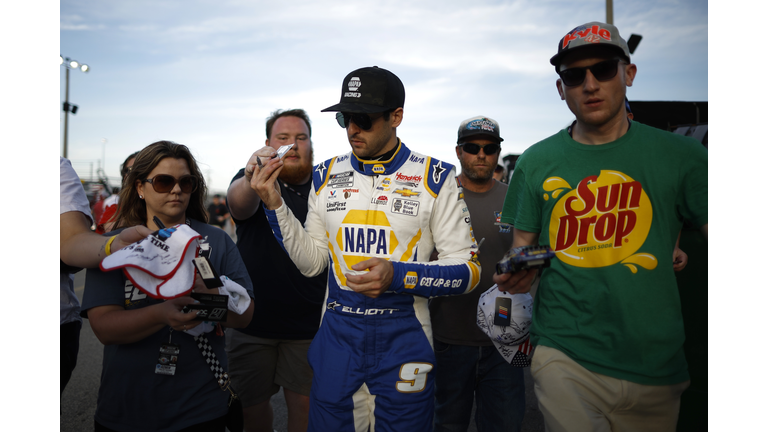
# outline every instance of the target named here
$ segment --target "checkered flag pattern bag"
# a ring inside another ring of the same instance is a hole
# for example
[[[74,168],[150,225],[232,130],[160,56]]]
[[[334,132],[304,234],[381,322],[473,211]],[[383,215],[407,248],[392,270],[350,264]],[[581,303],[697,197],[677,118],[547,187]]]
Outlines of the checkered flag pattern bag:
[[[222,367],[213,350],[213,348],[204,334],[196,336],[194,338],[202,355],[214,374],[216,381],[223,391],[229,390],[231,394],[229,404],[231,404],[233,399],[237,398],[237,396],[232,389],[230,385],[231,382],[227,372]]]
[[[226,426],[227,430],[235,432],[243,432],[243,426],[242,405],[237,395],[232,388],[230,379],[228,375],[221,366],[205,333],[194,337],[194,338],[203,357],[213,372],[218,384],[223,391],[229,391],[230,395],[228,403],[229,409],[226,418]]]

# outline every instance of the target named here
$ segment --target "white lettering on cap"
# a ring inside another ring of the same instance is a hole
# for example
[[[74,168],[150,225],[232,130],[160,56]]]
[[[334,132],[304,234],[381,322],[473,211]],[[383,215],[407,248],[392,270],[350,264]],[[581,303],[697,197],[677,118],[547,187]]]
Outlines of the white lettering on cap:
[[[350,92],[353,92],[357,90],[361,86],[361,82],[359,78],[357,77],[352,77],[349,82],[348,85]]]

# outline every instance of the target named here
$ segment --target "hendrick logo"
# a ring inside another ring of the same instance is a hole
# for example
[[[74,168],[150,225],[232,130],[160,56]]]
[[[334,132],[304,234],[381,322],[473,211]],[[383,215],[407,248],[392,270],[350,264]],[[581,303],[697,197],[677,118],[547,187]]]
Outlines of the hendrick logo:
[[[418,175],[414,175],[410,176],[402,174],[403,173],[398,172],[395,177],[396,181],[407,182],[413,182],[418,183],[422,181],[422,176]]]
[[[423,177],[419,175],[405,175],[398,172],[395,177],[395,182],[402,185],[411,187],[412,188],[416,188],[423,179]]]

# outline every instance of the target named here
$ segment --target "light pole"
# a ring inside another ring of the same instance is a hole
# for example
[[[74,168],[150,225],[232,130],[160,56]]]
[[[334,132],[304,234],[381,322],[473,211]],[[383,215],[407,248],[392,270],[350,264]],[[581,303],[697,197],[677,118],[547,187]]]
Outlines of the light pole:
[[[102,141],[102,164],[104,171],[105,178],[106,176],[105,167],[106,169],[105,153],[105,149],[107,141],[107,139],[106,138],[102,138],[101,143]]]
[[[68,97],[69,95],[69,73],[70,69],[79,69],[83,72],[88,72],[91,68],[85,64],[81,64],[77,61],[60,55],[60,64],[64,66],[66,71],[65,100],[63,104],[63,111],[65,112],[64,127],[63,152],[63,157],[67,159],[67,148],[68,126],[68,113],[76,114],[78,107],[77,105],[70,105]]]
[[[633,54],[641,40],[643,36],[635,34],[632,34],[627,42],[630,54]],[[606,0],[606,23],[613,25],[613,0]]]

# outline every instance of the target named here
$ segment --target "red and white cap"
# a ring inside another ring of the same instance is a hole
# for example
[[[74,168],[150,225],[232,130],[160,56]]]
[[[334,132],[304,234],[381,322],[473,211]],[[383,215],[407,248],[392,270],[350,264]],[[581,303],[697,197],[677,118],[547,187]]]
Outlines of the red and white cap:
[[[121,269],[134,285],[152,298],[170,299],[182,296],[190,292],[194,284],[195,272],[193,261],[198,255],[198,239],[202,236],[185,224],[181,224],[172,227],[163,229],[153,233],[144,239],[115,252],[100,262],[101,271],[109,271]]]

